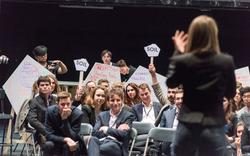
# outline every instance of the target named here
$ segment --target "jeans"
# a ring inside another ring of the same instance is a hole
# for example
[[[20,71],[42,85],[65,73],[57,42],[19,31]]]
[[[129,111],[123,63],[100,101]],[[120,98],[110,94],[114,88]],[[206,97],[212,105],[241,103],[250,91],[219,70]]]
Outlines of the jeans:
[[[192,124],[179,122],[173,144],[172,151],[172,156],[227,156],[228,154],[226,148],[226,140],[223,126],[203,126],[199,124]]]

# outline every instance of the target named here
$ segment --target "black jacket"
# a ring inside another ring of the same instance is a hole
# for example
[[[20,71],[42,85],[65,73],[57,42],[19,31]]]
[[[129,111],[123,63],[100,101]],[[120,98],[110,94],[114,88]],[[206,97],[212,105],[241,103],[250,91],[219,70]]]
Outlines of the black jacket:
[[[170,61],[169,70],[167,76],[167,86],[171,88],[176,87],[180,84],[183,84],[184,94],[183,105],[178,117],[179,121],[190,123],[200,123],[204,125],[224,125],[225,120],[224,115],[223,104],[223,97],[231,98],[234,97],[236,89],[236,84],[234,70],[234,62],[232,57],[226,54],[217,54],[209,52],[204,52],[199,54],[197,53],[189,53],[172,57]]]

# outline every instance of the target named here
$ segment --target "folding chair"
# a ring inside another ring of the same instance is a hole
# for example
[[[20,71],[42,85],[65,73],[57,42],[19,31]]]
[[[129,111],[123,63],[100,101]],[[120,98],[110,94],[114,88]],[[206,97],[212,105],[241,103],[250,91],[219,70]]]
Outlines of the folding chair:
[[[131,156],[134,145],[136,140],[137,134],[137,130],[134,128],[132,128],[130,133],[130,137],[132,141],[129,152],[129,156]]]
[[[82,136],[91,135],[92,134],[93,126],[91,124],[87,123],[81,123],[81,126],[79,134]]]
[[[133,149],[131,153],[131,155],[138,155],[143,154],[144,148],[146,142],[147,136],[150,130],[151,129],[155,127],[154,124],[150,123],[138,122],[134,121],[131,126],[137,130],[137,135]]]
[[[86,145],[86,148],[88,148],[88,144],[92,134],[93,128],[93,126],[91,124],[87,123],[81,123],[80,133],[79,131],[79,133],[82,138],[84,141]],[[84,136],[88,136],[88,137],[84,139]]]
[[[152,139],[155,141],[167,141],[172,142],[173,139],[176,131],[176,129],[170,128],[164,128],[157,127],[153,128],[149,131],[148,136],[146,143],[144,152],[143,156],[147,156],[146,155],[148,148],[149,141]]]

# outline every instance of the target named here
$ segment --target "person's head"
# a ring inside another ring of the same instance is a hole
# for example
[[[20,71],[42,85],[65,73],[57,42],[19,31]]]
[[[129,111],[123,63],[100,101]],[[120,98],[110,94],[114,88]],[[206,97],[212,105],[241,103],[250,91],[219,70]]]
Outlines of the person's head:
[[[225,96],[223,99],[223,106],[224,112],[226,112],[230,109],[230,105],[229,101]]]
[[[142,101],[145,105],[149,105],[151,102],[151,91],[148,85],[149,84],[143,83],[139,85],[139,95]]]
[[[243,102],[245,106],[250,107],[250,87],[243,87],[240,91],[240,93],[242,97]]]
[[[46,47],[43,45],[38,45],[40,46],[36,46],[33,50],[32,52],[34,56],[37,61],[37,62],[42,63],[48,62],[47,61],[47,47]]]
[[[96,87],[96,83],[93,81],[89,81],[86,83],[86,87],[88,91],[88,92],[92,92]]]
[[[127,64],[126,64],[125,60],[121,59],[119,61],[118,60],[116,64],[120,69],[120,73],[124,75],[126,75],[127,74],[129,69],[128,68]]]
[[[105,87],[103,88],[109,89],[109,81],[106,79],[99,79],[97,84],[100,86]]]
[[[71,94],[67,92],[63,91],[61,92],[59,92],[57,97],[57,101],[60,112],[62,112],[63,109],[70,109],[72,104],[71,101]]]
[[[125,88],[125,99],[124,103],[129,106],[133,106],[131,105],[139,103],[141,102],[141,100],[139,96],[139,89],[137,84],[133,83],[128,83],[126,87]]]
[[[58,81],[55,76],[50,74],[50,75],[47,76],[50,78],[51,84],[51,92],[56,94],[61,91],[60,87],[58,83]]]
[[[116,115],[119,113],[123,105],[124,97],[124,93],[122,89],[118,88],[113,88],[109,91],[108,96],[108,102],[112,113]]]
[[[39,94],[49,95],[51,92],[51,82],[49,77],[47,76],[40,76],[37,81],[38,91],[39,89]]]
[[[245,126],[243,122],[241,121],[237,123],[236,128],[236,135],[237,137],[241,137],[243,132],[245,128]]]
[[[93,91],[91,97],[93,100],[93,105],[96,107],[104,108],[106,107],[107,99],[107,93],[106,89],[100,86],[97,86]]]
[[[176,94],[175,95],[175,104],[178,109],[180,109],[183,103],[183,91],[181,90],[177,90]]]
[[[218,36],[218,29],[216,21],[211,17],[204,15],[199,15],[201,16],[196,17],[191,23],[189,27],[188,34],[188,38],[186,47],[185,51],[190,52],[199,53],[206,52],[219,53],[220,51]]]
[[[139,95],[139,90],[137,84],[133,83],[128,83],[125,89],[126,94],[128,98],[132,99],[137,98],[135,97]]]
[[[175,102],[175,95],[178,89],[177,87],[175,88],[168,88],[167,91],[167,97],[171,104],[174,104]]]
[[[108,50],[106,49],[101,52],[101,57],[104,64],[110,65],[112,57],[112,53]]]

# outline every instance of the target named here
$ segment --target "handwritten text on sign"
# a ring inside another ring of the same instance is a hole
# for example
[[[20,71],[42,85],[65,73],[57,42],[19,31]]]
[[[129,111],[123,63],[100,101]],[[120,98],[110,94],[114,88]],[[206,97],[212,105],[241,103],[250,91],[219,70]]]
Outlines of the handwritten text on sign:
[[[85,78],[85,82],[87,82],[91,80],[91,81],[95,81],[95,82],[99,80],[100,79],[107,79],[110,83],[115,82],[119,82],[121,81],[120,76],[120,69],[117,67],[112,66],[104,64],[99,63],[95,63],[88,75],[86,79]]]

